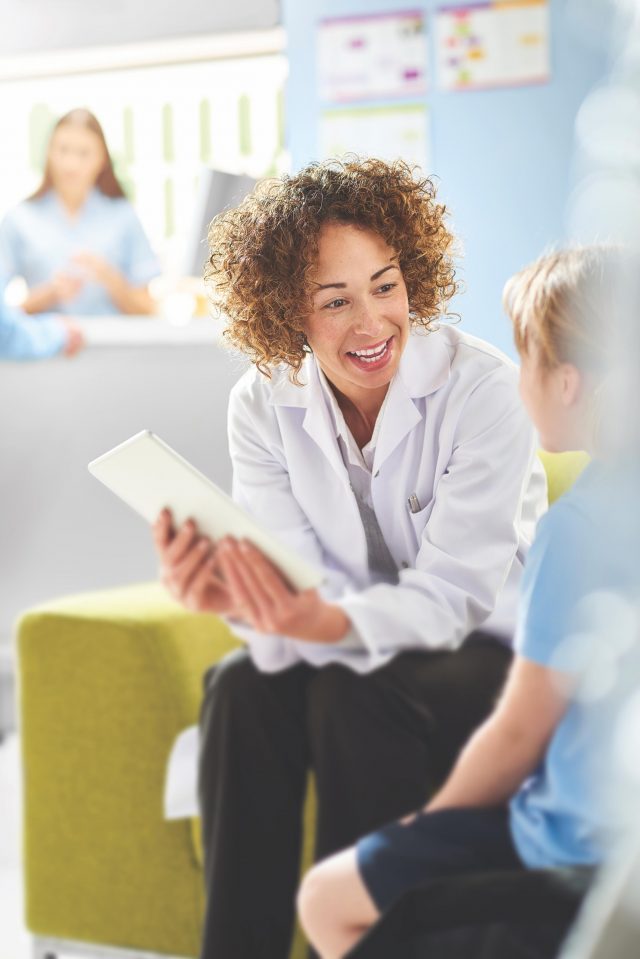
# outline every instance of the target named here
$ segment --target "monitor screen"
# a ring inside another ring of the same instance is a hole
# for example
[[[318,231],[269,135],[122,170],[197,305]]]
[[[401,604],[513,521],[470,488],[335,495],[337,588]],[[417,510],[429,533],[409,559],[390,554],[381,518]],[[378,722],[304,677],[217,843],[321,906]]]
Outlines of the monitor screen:
[[[189,276],[202,277],[208,249],[207,244],[208,227],[212,219],[224,210],[237,206],[254,188],[257,181],[247,175],[230,173],[204,168],[201,173],[192,226],[185,254],[184,273]]]

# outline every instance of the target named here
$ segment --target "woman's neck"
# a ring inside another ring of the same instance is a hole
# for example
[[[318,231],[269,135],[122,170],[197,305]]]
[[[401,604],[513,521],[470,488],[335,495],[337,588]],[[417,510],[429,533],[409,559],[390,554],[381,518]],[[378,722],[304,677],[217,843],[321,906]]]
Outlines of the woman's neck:
[[[56,192],[62,206],[70,217],[76,216],[85,204],[87,200],[90,191],[77,192],[63,191],[57,189]]]
[[[367,395],[355,401],[342,393],[331,383],[331,388],[345,419],[347,425],[358,445],[361,450],[372,438],[377,418],[382,407],[388,388],[388,384],[379,390],[371,391],[371,396]]]

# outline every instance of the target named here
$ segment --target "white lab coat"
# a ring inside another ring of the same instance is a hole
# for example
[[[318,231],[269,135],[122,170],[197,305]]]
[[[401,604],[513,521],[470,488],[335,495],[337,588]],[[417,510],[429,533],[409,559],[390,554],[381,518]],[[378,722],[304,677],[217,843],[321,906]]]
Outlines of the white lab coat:
[[[448,325],[434,333],[414,332],[410,337],[384,406],[372,472],[372,501],[381,530],[399,571],[399,583],[371,585],[364,529],[339,448],[314,356],[305,359],[302,388],[290,382],[287,369],[277,369],[270,380],[251,368],[233,388],[229,408],[229,443],[234,472],[233,496],[244,508],[306,558],[328,572],[322,594],[344,607],[357,635],[337,644],[308,643],[277,635],[263,635],[234,623],[234,631],[247,642],[254,662],[263,671],[276,671],[302,660],[318,666],[337,661],[363,672],[379,667],[403,649],[456,649],[470,632],[479,627],[507,638],[514,632],[518,580],[537,520],[546,505],[546,480],[535,453],[535,438],[517,392],[517,367],[497,349]],[[410,512],[407,499],[415,493],[421,506],[419,512]]]

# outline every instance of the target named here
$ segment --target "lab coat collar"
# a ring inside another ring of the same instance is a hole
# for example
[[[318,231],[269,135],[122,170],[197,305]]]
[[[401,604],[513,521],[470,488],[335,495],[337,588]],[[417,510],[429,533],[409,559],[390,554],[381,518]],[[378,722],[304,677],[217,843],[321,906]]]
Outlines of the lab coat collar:
[[[401,359],[398,372],[390,384],[385,412],[374,457],[373,470],[374,476],[403,440],[424,417],[419,405],[414,401],[433,393],[446,383],[450,374],[451,358],[444,338],[437,333],[414,331]]]
[[[403,354],[398,371],[391,383],[373,465],[374,474],[420,420],[422,415],[413,400],[434,393],[448,380],[451,366],[451,357],[444,337],[436,333],[426,334],[419,331],[412,333]],[[319,369],[313,355],[305,360],[300,379],[304,386],[297,386],[290,381],[287,370],[282,368],[275,372],[270,401],[271,405],[306,408],[303,428],[322,450],[339,476],[348,484],[348,478],[336,439],[334,426],[323,392]]]
[[[451,355],[442,331],[427,333],[417,330],[412,332],[400,362],[399,369],[391,386],[398,380],[402,381],[407,396],[414,398],[425,396],[435,392],[448,380],[451,364]],[[322,386],[316,361],[314,355],[309,355],[304,362],[300,377],[302,387],[292,383],[289,377],[289,369],[283,366],[273,373],[270,401],[270,405],[310,408],[322,399]]]

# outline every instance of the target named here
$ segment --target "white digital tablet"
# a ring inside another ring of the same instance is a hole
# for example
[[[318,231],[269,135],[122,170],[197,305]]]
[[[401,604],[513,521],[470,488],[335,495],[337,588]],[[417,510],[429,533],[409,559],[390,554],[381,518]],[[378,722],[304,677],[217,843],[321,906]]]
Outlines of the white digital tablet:
[[[294,587],[300,590],[319,586],[323,578],[321,572],[278,541],[274,535],[264,529],[216,485],[151,431],[144,430],[89,463],[88,470],[146,520],[153,524],[163,508],[170,508],[177,528],[190,518],[195,521],[200,532],[215,541],[226,535],[248,539],[272,561]]]

